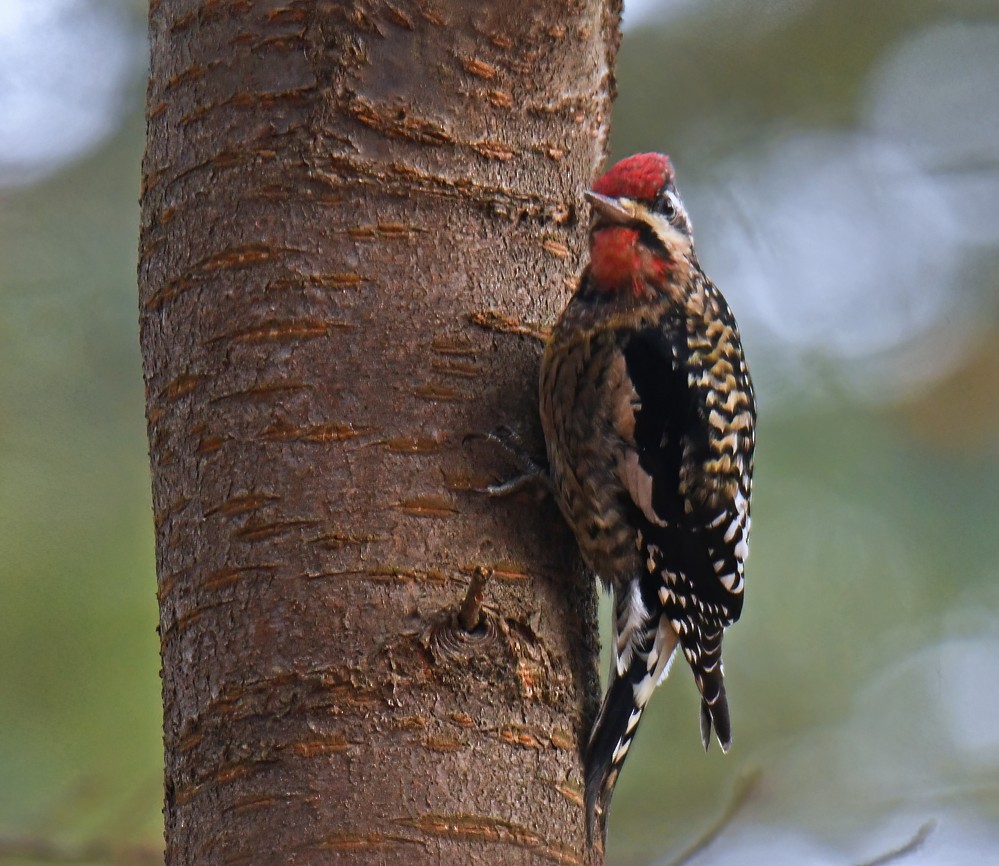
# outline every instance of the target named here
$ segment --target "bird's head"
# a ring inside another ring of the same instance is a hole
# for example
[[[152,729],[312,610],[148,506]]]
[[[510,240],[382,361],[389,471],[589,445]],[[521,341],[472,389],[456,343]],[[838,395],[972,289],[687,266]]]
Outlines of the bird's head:
[[[630,293],[639,298],[648,298],[663,293],[672,294],[686,283],[694,262],[690,222],[675,187],[673,167],[667,156],[655,153],[633,155],[619,162],[599,178],[585,194],[592,207],[590,234],[590,281],[595,290],[612,295]]]

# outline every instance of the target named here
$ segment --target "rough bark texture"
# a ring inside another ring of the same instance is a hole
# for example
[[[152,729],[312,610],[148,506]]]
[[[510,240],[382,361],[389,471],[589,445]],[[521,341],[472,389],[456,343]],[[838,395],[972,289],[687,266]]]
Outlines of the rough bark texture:
[[[140,297],[157,545],[165,717],[167,862],[171,864],[304,863],[587,863],[578,748],[596,700],[595,593],[553,504],[532,499],[488,500],[468,488],[509,472],[509,464],[487,448],[462,446],[464,435],[510,422],[541,450],[535,411],[539,334],[563,305],[582,254],[581,193],[605,152],[618,4],[599,0],[469,3],[451,0],[346,3],[152,0],[150,14],[152,68],[142,210]],[[466,634],[454,617],[477,565],[493,569],[482,626]]]

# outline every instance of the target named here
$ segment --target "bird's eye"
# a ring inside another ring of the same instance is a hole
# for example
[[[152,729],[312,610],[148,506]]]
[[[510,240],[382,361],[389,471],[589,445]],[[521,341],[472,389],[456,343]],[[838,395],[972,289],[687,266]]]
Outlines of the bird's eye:
[[[665,193],[659,198],[658,205],[658,209],[667,219],[671,221],[675,218],[677,211],[675,204],[672,197],[669,193]]]

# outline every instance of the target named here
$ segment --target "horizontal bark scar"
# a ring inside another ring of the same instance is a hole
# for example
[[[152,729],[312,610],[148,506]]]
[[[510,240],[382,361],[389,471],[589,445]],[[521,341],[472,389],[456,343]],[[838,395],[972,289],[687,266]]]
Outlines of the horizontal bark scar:
[[[473,839],[508,844],[529,850],[554,862],[568,866],[580,866],[583,862],[574,851],[550,843],[538,833],[520,825],[483,815],[459,814],[454,815],[426,814],[416,819],[399,820],[399,824],[412,827],[428,835],[456,839]]]
[[[550,335],[550,329],[544,327],[537,323],[525,322],[507,316],[495,310],[480,310],[468,314],[468,321],[484,330],[496,332],[517,334],[529,336],[542,342],[546,342]]]

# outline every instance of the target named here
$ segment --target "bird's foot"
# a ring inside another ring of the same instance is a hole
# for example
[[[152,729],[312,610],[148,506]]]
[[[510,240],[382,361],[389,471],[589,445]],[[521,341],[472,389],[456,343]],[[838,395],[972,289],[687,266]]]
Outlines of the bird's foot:
[[[496,445],[516,464],[520,472],[505,481],[487,485],[473,490],[493,497],[503,497],[531,488],[542,487],[546,492],[551,492],[551,483],[547,461],[536,459],[526,447],[518,432],[504,425],[486,433],[469,433],[464,439],[464,444],[473,441],[486,441]]]

